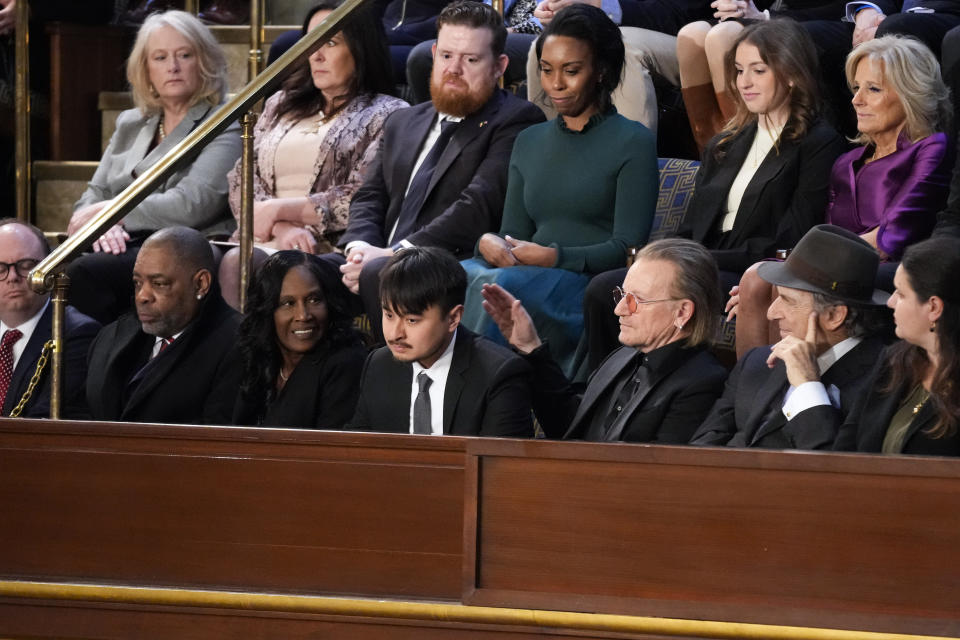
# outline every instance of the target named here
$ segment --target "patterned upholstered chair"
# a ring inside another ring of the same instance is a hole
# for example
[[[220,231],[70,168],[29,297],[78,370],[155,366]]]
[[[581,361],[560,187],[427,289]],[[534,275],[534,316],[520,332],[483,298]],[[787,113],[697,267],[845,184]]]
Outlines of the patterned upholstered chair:
[[[675,235],[679,228],[693,193],[696,175],[700,165],[698,161],[670,158],[659,158],[660,184],[653,228],[650,235],[650,241]]]
[[[700,165],[698,161],[670,158],[659,158],[660,177],[659,192],[653,227],[650,236],[650,241],[676,235],[694,190],[696,175]],[[719,327],[715,342],[715,350],[734,352],[735,325],[724,320]]]

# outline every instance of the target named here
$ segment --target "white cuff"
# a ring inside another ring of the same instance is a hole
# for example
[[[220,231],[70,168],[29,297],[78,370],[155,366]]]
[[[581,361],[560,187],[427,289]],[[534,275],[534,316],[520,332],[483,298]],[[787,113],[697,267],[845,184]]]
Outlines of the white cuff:
[[[798,387],[792,388],[782,409],[784,415],[788,421],[804,410],[817,406],[831,406],[831,401],[826,389],[820,381],[805,382]]]

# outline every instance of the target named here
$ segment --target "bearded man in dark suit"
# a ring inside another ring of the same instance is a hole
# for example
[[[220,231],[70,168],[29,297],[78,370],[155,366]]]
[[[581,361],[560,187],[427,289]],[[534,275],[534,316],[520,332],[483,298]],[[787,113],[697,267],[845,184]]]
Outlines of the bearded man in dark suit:
[[[361,296],[376,338],[380,337],[379,317],[378,274],[386,260],[398,248],[414,246],[442,247],[459,258],[470,257],[481,234],[499,229],[507,182],[508,165],[515,137],[525,127],[545,120],[540,109],[496,87],[508,61],[503,53],[506,33],[502,18],[488,6],[468,0],[451,3],[440,13],[431,82],[432,101],[392,113],[385,122],[378,159],[371,165],[368,177],[351,202],[349,224],[340,241],[346,258],[330,253],[327,258],[339,262],[345,286]]]

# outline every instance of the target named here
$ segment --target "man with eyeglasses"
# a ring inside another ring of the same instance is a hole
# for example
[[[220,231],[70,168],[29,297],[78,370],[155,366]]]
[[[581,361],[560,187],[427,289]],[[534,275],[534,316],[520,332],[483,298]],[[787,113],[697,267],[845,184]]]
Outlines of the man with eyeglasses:
[[[28,274],[50,251],[47,240],[39,229],[10,218],[0,219],[0,403],[2,416],[9,416],[21,401],[35,373],[46,342],[51,339],[52,311],[48,294],[37,294],[28,285]],[[88,416],[84,390],[87,372],[86,355],[90,344],[100,328],[99,323],[68,306],[65,315],[65,349],[63,363],[62,418],[82,418]],[[17,414],[23,417],[49,417],[51,365],[48,357],[28,400]]]
[[[497,285],[484,285],[484,306],[509,342],[533,366],[534,411],[546,435],[550,438],[686,444],[723,390],[727,372],[707,349],[719,320],[720,297],[718,269],[712,255],[698,243],[682,239],[666,239],[648,244],[641,250],[620,287],[614,289],[621,347],[608,356],[591,376],[585,390],[580,395],[551,358],[521,302]]]

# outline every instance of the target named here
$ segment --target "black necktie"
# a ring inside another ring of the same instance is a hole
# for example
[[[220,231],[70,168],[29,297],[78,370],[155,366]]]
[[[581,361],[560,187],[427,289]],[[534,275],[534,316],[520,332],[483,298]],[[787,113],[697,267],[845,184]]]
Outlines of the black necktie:
[[[419,434],[432,434],[431,417],[431,405],[429,393],[429,388],[432,383],[431,378],[424,372],[420,372],[417,377],[419,389],[413,408],[413,421],[414,433]]]
[[[424,159],[411,182],[401,207],[396,228],[389,240],[389,245],[402,240],[415,231],[417,218],[426,196],[434,171],[443,152],[456,129],[457,122],[442,120],[440,124],[440,133],[432,148]]]

